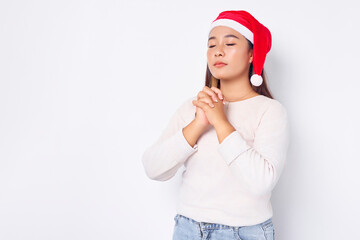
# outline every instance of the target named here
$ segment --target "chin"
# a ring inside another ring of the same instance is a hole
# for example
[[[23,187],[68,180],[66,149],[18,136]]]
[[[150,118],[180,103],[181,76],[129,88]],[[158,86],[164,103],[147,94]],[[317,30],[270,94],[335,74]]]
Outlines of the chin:
[[[218,79],[219,79],[223,77],[224,77],[224,73],[223,73],[217,69],[213,69],[215,70],[210,70],[210,72],[212,75],[214,77]]]
[[[210,71],[212,75],[213,76],[217,79],[225,79],[233,77],[234,74],[233,73],[229,68],[227,70],[226,67],[223,68],[216,68],[210,69]]]
[[[245,74],[249,74],[246,72],[233,72],[228,70],[226,71],[217,70],[212,73],[212,75],[217,79],[223,79],[221,80],[232,79],[237,78]]]
[[[213,73],[215,74],[211,74],[217,79],[226,79],[232,76],[228,75],[230,74],[222,73]]]

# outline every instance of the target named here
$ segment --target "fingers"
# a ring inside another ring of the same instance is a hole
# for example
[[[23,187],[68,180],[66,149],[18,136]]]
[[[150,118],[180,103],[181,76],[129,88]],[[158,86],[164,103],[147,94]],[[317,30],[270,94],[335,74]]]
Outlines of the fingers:
[[[204,102],[208,104],[212,107],[216,107],[215,106],[212,101],[210,97],[208,95],[207,97],[201,98],[196,101],[199,101]]]
[[[193,100],[192,103],[194,106],[202,108],[205,112],[210,108],[207,103],[197,100]]]
[[[205,91],[211,95],[215,102],[219,102],[218,101],[220,98],[221,100],[222,101],[224,105],[225,103],[225,98],[222,93],[220,89],[215,87],[212,87],[210,88],[206,86],[203,89],[203,91]]]
[[[197,96],[197,100],[200,101],[200,100],[207,103],[212,107],[214,107],[213,101],[212,100],[210,96],[206,93],[202,91],[200,91]]]
[[[212,107],[214,107],[213,101],[214,102],[219,102],[220,98],[224,105],[225,103],[225,99],[220,89],[215,87],[212,87],[210,88],[206,86],[204,86],[203,90],[199,92],[197,96],[197,100],[201,100],[207,103]]]
[[[205,85],[202,91],[206,93],[212,98],[214,102],[218,102],[219,101],[219,97],[218,99],[217,92],[216,94],[213,90],[206,86]]]
[[[216,93],[217,93],[219,98],[222,100],[224,99],[224,98],[220,89],[213,86],[212,88],[211,86],[211,90],[212,90]]]

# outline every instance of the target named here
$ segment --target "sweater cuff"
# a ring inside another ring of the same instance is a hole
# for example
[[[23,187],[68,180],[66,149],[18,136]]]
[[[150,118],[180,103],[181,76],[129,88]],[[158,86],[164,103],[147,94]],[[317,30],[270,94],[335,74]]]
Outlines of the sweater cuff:
[[[249,149],[250,147],[242,137],[239,132],[235,130],[226,137],[221,143],[218,147],[218,151],[228,165],[230,165],[232,161],[236,158],[242,153]]]
[[[187,158],[198,150],[198,146],[196,143],[193,148],[187,141],[184,136],[181,128],[175,133],[174,140],[177,146],[174,150],[177,150],[176,155],[184,157],[180,159],[184,159],[186,160]]]

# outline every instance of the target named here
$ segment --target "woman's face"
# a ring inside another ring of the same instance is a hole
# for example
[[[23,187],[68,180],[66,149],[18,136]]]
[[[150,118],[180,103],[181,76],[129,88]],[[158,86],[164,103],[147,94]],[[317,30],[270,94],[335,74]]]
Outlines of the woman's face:
[[[248,76],[249,67],[252,60],[252,49],[249,49],[248,43],[247,39],[238,32],[233,29],[229,27],[223,26],[217,26],[212,29],[209,35],[207,55],[207,61],[209,69],[211,73],[215,78],[220,79],[230,79],[244,76]],[[214,64],[219,61],[227,64],[223,66],[215,66]]]

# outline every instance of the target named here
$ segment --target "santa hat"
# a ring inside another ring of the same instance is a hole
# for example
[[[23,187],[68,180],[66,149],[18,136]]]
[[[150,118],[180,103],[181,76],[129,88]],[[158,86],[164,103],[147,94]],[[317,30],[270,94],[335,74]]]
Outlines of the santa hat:
[[[221,12],[216,19],[210,24],[209,34],[213,27],[220,26],[226,26],[231,28],[237,31],[241,34],[253,44],[253,67],[254,73],[250,79],[251,83],[255,86],[259,86],[262,84],[263,80],[261,76],[262,71],[266,56],[266,54],[270,51],[271,47],[272,40],[270,31],[249,13],[243,10],[230,10]]]

